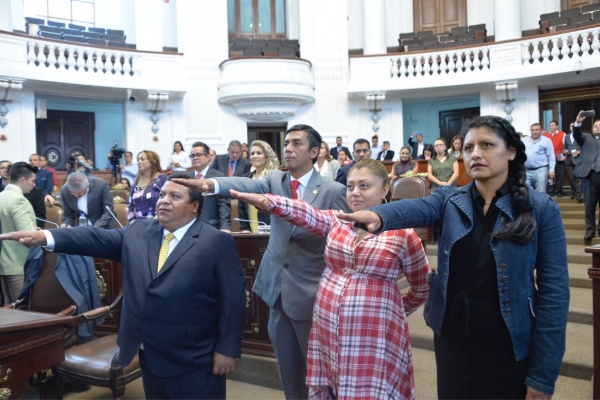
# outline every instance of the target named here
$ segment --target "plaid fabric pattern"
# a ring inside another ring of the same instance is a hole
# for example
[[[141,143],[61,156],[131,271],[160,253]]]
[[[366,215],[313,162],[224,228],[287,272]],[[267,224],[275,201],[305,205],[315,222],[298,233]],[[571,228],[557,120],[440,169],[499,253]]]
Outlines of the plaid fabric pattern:
[[[331,386],[339,399],[415,399],[415,394],[411,345],[406,317],[424,303],[428,294],[427,275],[429,271],[428,262],[420,240],[412,229],[389,231],[377,235],[369,234],[355,247],[358,233],[351,223],[337,219],[332,211],[317,210],[301,200],[294,200],[279,196],[267,195],[270,205],[269,212],[309,231],[327,241],[325,253],[326,268],[320,282],[314,307],[312,327],[309,340],[307,382],[310,388],[309,399],[327,399],[331,397],[326,386]],[[411,288],[405,295],[401,295],[396,282],[402,275],[406,275]]]

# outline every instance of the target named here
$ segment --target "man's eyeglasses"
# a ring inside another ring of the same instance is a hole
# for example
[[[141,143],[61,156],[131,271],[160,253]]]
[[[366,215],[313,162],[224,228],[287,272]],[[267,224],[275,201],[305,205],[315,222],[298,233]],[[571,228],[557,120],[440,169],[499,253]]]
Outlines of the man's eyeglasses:
[[[204,153],[191,153],[189,156],[190,159],[197,158],[199,158],[203,156],[208,156],[208,154]]]

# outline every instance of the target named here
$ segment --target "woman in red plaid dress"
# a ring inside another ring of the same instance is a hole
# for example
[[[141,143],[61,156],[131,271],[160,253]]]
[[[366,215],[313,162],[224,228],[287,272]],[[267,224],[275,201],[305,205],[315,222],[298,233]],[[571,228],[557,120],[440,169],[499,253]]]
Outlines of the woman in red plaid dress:
[[[232,191],[233,196],[241,199],[307,230],[327,241],[325,255],[326,267],[320,282],[315,303],[308,352],[307,384],[310,388],[309,397],[315,399],[414,399],[415,394],[411,347],[406,317],[424,303],[428,294],[427,276],[429,267],[420,239],[412,229],[390,231],[380,235],[374,235],[336,218],[333,211],[318,210],[303,201],[272,195],[243,194]],[[360,161],[350,170],[347,183],[347,202],[354,212],[382,203],[389,190],[388,177],[385,168],[378,160],[366,159]],[[411,287],[405,295],[401,295],[396,282],[404,272]]]

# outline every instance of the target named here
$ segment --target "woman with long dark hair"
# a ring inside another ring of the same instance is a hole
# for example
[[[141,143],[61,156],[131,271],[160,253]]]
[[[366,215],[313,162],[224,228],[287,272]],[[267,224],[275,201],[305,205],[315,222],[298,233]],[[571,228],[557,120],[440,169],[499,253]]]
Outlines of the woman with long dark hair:
[[[175,141],[173,147],[173,152],[169,158],[168,165],[166,170],[171,170],[174,172],[187,172],[187,169],[191,167],[191,162],[188,154],[186,154],[183,145],[180,141]]]
[[[549,399],[553,393],[564,353],[569,297],[569,282],[566,255],[566,238],[559,207],[549,196],[535,191],[526,185],[525,160],[525,146],[511,124],[501,117],[482,116],[467,122],[463,128],[463,154],[466,171],[474,181],[463,187],[444,186],[425,199],[403,200],[352,214],[338,214],[339,218],[353,221],[374,233],[416,226],[437,227],[440,231],[438,246],[438,270],[429,275],[430,291],[424,314],[427,325],[433,328],[439,398],[524,398]]]

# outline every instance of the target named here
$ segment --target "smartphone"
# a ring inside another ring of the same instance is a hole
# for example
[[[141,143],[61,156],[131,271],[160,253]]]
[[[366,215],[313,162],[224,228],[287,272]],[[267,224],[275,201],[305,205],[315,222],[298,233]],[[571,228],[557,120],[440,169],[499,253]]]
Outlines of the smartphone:
[[[585,111],[582,113],[581,114],[582,117],[591,117],[595,116],[595,111],[593,110],[588,110],[590,111]]]

